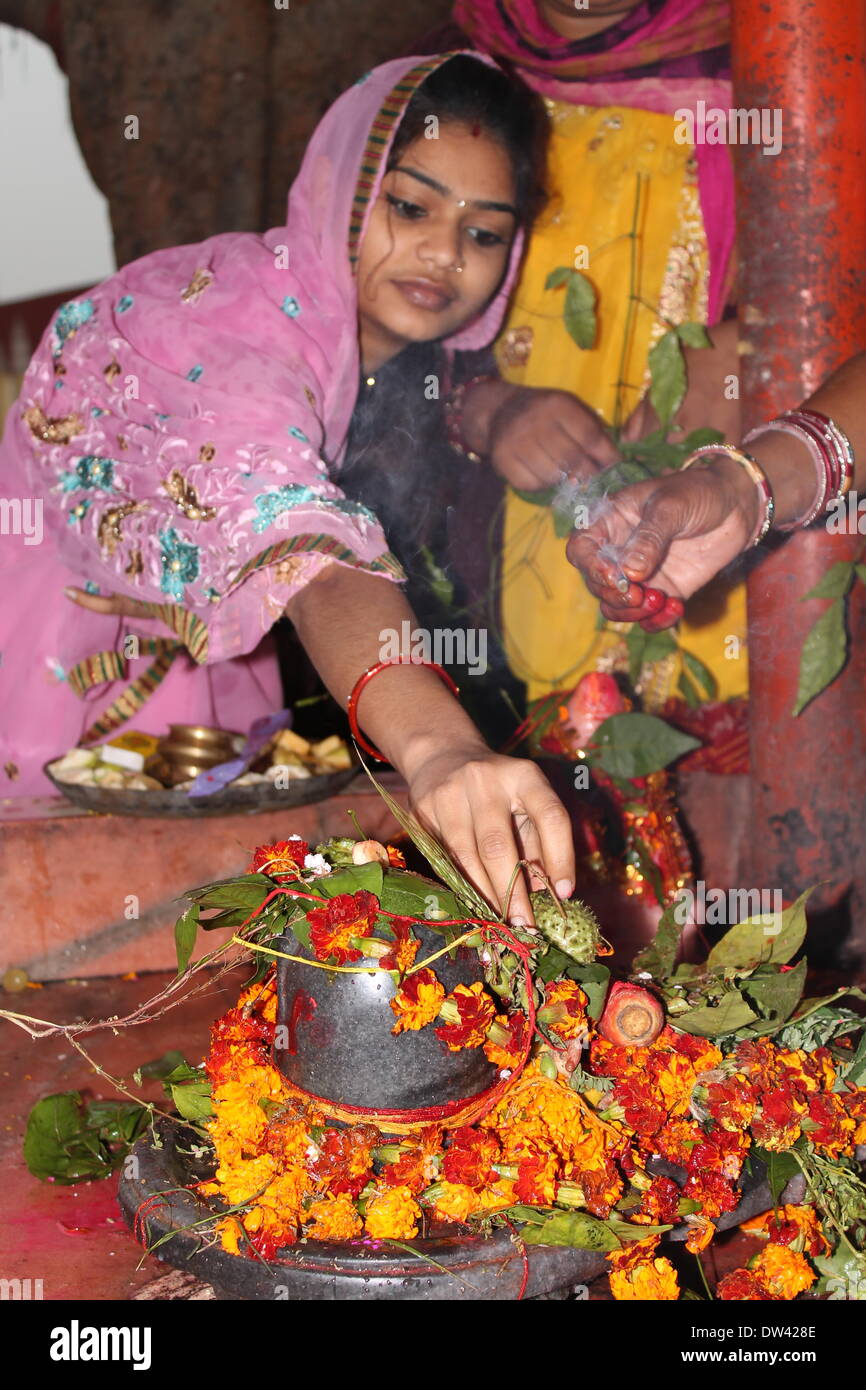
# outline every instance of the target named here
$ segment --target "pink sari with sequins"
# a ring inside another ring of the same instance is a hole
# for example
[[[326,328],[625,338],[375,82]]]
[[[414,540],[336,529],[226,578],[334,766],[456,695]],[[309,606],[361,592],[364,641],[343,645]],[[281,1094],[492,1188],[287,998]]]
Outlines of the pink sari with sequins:
[[[355,402],[359,374],[354,267],[368,212],[378,192],[393,134],[416,87],[445,57],[400,59],[377,68],[338,100],[317,127],[289,197],[287,225],[262,235],[230,234],[145,256],[57,313],[32,360],[0,447],[0,495],[6,500],[0,549],[3,601],[0,627],[0,797],[50,792],[41,764],[80,742],[108,736],[132,705],[132,725],[158,735],[171,722],[207,723],[240,730],[282,703],[277,666],[267,635],[289,599],[325,565],[336,562],[399,581],[402,576],[374,513],[345,498],[334,480]],[[152,605],[145,620],[101,616],[76,607],[62,593],[70,584],[131,596]],[[483,314],[449,341],[449,347],[470,349],[487,345],[499,327],[522,247],[517,239],[504,285]]]

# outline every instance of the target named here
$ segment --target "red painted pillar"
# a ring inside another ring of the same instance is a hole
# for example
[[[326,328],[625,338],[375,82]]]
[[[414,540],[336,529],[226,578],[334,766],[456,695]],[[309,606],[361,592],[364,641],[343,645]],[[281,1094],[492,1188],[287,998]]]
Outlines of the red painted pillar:
[[[866,346],[866,2],[862,0],[733,0],[734,107],[781,111],[782,149],[775,157],[752,145],[733,149],[737,178],[743,394],[748,425],[798,404],[837,365]],[[797,719],[792,718],[803,638],[827,603],[799,601],[834,561],[852,558],[866,543],[863,536],[835,537],[820,529],[796,535],[756,566],[748,581],[751,734],[752,886],[780,888],[788,901],[810,884],[825,883],[812,902],[826,909],[840,932],[847,916],[860,951],[866,943],[866,593],[859,584],[849,608],[852,656],[842,676]]]

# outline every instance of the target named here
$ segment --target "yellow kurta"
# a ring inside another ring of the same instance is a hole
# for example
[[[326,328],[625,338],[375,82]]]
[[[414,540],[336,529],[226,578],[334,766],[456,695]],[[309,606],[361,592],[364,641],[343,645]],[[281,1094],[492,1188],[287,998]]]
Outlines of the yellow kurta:
[[[647,353],[671,323],[707,320],[708,258],[692,148],[674,141],[674,117],[623,108],[592,108],[547,101],[553,127],[549,176],[552,199],[534,232],[523,271],[497,351],[502,376],[516,384],[570,390],[613,424],[620,379],[620,419],[626,421],[648,386]],[[555,535],[550,512],[509,493],[506,502],[502,586],[502,612],[506,648],[513,671],[527,683],[530,700],[556,689],[569,689],[589,670],[628,669],[621,624],[598,632],[599,606],[566,558],[564,540]],[[698,656],[715,675],[722,700],[747,692],[746,623],[744,587],[717,583],[690,604],[679,633],[682,647]],[[545,290],[546,277],[558,265],[582,269],[597,290],[598,333],[593,349],[580,350],[567,332],[562,319],[563,291]],[[656,709],[676,690],[681,658],[676,654],[645,669],[640,688],[646,705]],[[636,242],[636,293],[639,299],[626,345],[633,221],[640,183],[640,208]]]

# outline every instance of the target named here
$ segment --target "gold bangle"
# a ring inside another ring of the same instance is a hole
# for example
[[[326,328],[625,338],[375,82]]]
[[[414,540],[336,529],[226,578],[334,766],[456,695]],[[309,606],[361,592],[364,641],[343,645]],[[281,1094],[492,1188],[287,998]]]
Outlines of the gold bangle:
[[[765,538],[772,524],[775,510],[774,498],[770,484],[763,469],[754,457],[734,445],[724,444],[702,446],[689,455],[681,466],[681,472],[704,458],[714,455],[723,455],[730,458],[744,468],[760,492],[763,505],[763,513],[746,549],[757,545]]]

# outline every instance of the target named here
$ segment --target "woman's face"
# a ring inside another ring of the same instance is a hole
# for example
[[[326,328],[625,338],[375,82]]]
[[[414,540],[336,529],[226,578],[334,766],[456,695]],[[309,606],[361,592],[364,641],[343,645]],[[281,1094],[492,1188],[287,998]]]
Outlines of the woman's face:
[[[555,32],[565,38],[572,40],[587,38],[612,26],[641,4],[643,0],[590,0],[582,6],[571,0],[536,0],[540,16]]]
[[[517,223],[514,178],[510,157],[502,146],[477,127],[441,123],[437,138],[420,138],[406,148],[394,168],[386,174],[371,214],[359,257],[357,276],[361,354],[364,371],[374,371],[410,343],[448,338],[477,315],[491,299],[504,276]]]

